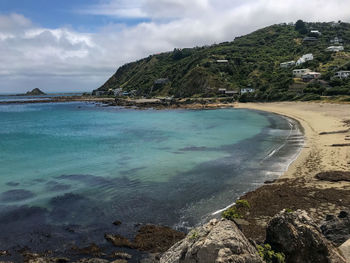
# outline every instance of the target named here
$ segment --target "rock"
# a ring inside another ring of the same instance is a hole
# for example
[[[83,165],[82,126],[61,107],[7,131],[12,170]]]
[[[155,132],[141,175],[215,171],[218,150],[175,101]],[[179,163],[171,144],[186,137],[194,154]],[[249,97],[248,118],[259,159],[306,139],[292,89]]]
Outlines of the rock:
[[[350,262],[350,239],[347,240],[347,241],[342,244],[339,248],[339,249],[343,254],[347,261],[348,262]]]
[[[83,259],[78,261],[77,263],[109,263],[109,261],[104,259],[96,258],[92,258],[88,259]]]
[[[345,181],[350,181],[350,172],[344,171],[329,171],[325,172],[321,172],[315,175],[315,177],[319,180],[334,182]]]
[[[235,224],[234,222],[223,219],[219,221],[215,219],[202,226],[194,229],[182,240],[177,243],[161,256],[160,263],[215,263],[222,263],[227,262],[236,263],[261,263],[263,262],[254,246],[252,246]]]
[[[347,240],[350,239],[350,219],[349,212],[345,211],[341,211],[338,216],[328,215],[327,214],[326,219],[324,223],[320,227],[322,232],[327,239],[333,242],[336,246],[340,246],[342,244]]]
[[[134,248],[133,244],[126,238],[122,236],[119,235],[105,234],[105,236],[104,236],[107,241],[111,242],[114,246],[119,247]]]
[[[266,235],[266,242],[270,244],[275,251],[282,252],[286,255],[286,261],[289,263],[312,263],[316,262],[321,263],[346,263],[345,259],[338,251],[322,234],[320,230],[310,217],[309,217],[305,211],[299,210],[295,212],[288,212],[284,210],[272,218],[268,225]]]
[[[140,250],[155,253],[164,252],[177,242],[185,237],[185,233],[177,231],[168,227],[163,226],[151,225],[145,225],[139,229],[134,241],[134,247]]]
[[[118,220],[117,220],[112,223],[117,226],[118,226],[122,224],[122,222]]]
[[[133,257],[130,254],[122,252],[115,252],[110,255],[111,258],[124,259],[130,259]]]
[[[117,259],[117,260],[110,262],[113,263],[128,263],[128,261],[123,259]]]
[[[76,246],[73,246],[71,249],[77,253],[79,254],[83,254],[95,256],[101,256],[103,254],[99,246],[98,246],[94,243],[93,243],[88,246],[83,248],[80,248]]]

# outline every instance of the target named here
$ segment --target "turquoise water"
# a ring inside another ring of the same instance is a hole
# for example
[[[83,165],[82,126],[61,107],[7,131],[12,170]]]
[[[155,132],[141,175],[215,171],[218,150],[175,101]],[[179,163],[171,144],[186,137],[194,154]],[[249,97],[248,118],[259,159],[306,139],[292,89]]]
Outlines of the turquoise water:
[[[183,229],[194,225],[213,216],[214,212],[230,204],[243,193],[253,189],[268,179],[276,178],[286,169],[291,157],[298,153],[300,133],[295,123],[276,115],[241,109],[198,110],[137,110],[108,107],[78,102],[70,103],[0,105],[0,232],[9,230],[23,237],[18,243],[27,244],[26,234],[40,227],[54,233],[62,239],[83,239],[85,229],[90,229],[89,240],[85,237],[84,242],[103,240],[98,234],[92,235],[91,230],[98,232],[109,230],[114,220],[122,220],[123,226],[117,231],[126,235],[131,231],[136,223],[159,223]],[[75,226],[80,234],[64,233],[65,226]],[[0,244],[9,236],[4,234]]]

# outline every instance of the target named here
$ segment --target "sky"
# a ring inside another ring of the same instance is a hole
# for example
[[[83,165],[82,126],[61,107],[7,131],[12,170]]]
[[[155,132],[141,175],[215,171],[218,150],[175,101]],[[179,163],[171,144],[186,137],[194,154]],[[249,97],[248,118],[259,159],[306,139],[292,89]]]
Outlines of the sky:
[[[100,86],[123,64],[154,54],[180,48],[207,45],[233,40],[236,36],[240,36],[269,25],[286,22],[294,22],[299,19],[312,22],[346,21],[350,23],[350,7],[349,0],[229,0],[58,0],[0,0],[0,93],[18,93],[38,88],[46,92],[92,91]]]

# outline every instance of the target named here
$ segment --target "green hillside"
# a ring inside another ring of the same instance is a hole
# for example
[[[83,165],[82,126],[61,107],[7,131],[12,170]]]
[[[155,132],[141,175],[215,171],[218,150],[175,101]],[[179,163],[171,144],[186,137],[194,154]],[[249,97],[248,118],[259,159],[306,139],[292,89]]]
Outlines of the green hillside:
[[[150,56],[141,60],[123,65],[117,71],[98,91],[110,91],[119,88],[129,92],[133,90],[136,96],[212,97],[218,96],[218,89],[222,88],[239,91],[240,89],[249,87],[255,89],[254,93],[242,95],[241,100],[286,100],[306,98],[311,98],[317,95],[350,95],[350,85],[349,78],[345,80],[333,79],[334,73],[339,70],[350,70],[350,27],[350,23],[309,23],[294,25],[280,24],[267,27],[241,37],[237,37],[233,41],[205,47],[197,47],[189,49],[175,49],[174,51]],[[308,84],[293,78],[292,70],[297,68],[308,68],[322,73],[321,81],[314,81]],[[303,55],[311,52],[315,59],[301,65],[288,68],[281,68],[280,63],[292,60],[296,61]],[[338,52],[326,52],[326,48],[332,45],[330,41],[336,36],[343,39],[344,51]],[[307,36],[316,37],[317,41],[307,42],[302,40]],[[311,33],[311,30],[318,30],[322,35]],[[155,82],[159,79],[169,79],[161,83]]]

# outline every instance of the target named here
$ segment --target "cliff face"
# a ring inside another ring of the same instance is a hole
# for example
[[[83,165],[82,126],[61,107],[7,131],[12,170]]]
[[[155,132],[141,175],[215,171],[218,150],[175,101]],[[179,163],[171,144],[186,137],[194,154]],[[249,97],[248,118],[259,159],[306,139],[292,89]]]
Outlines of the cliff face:
[[[224,88],[228,90],[238,90],[249,87],[255,89],[257,97],[264,99],[280,99],[283,95],[285,99],[293,98],[298,89],[306,89],[306,84],[293,82],[292,71],[297,66],[292,66],[288,68],[281,68],[280,63],[292,60],[296,61],[305,54],[312,53],[314,58],[312,61],[308,61],[298,66],[321,72],[324,79],[328,81],[337,68],[347,70],[350,65],[341,66],[350,58],[350,53],[344,52],[333,53],[326,52],[326,48],[335,44],[330,43],[336,36],[341,37],[346,51],[350,49],[350,24],[344,23],[337,24],[331,23],[306,23],[306,32],[297,31],[294,25],[281,24],[267,27],[254,32],[248,35],[237,38],[233,41],[210,46],[180,49],[148,57],[125,65],[119,68],[115,74],[103,85],[97,90],[105,91],[121,88],[125,91],[136,90],[136,95],[149,96],[162,96],[173,95],[178,97],[201,96],[212,96],[217,94],[219,88]],[[323,34],[316,36],[316,41],[310,42],[303,40],[310,35],[311,30],[317,30]],[[318,86],[305,92],[317,94],[324,92]],[[169,82],[159,85],[155,85],[159,79],[168,79]],[[332,83],[336,85],[344,85],[341,83]]]

